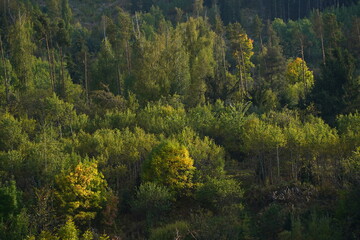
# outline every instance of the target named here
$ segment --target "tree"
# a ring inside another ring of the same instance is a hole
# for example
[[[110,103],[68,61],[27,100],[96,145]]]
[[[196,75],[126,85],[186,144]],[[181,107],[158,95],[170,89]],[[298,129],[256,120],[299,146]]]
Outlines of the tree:
[[[286,74],[286,78],[287,84],[285,91],[285,98],[287,103],[292,107],[297,105],[301,102],[304,102],[307,96],[311,91],[314,84],[314,77],[313,72],[309,70],[307,66],[305,61],[300,58],[296,58],[295,60],[289,62],[287,66]]]
[[[16,187],[16,183],[12,180],[4,186],[0,186],[0,194],[1,198],[0,203],[0,217],[2,220],[5,219],[10,218],[12,215],[17,214],[20,208],[20,203],[19,199],[20,195]]]
[[[252,164],[255,164],[255,170],[261,182],[264,183],[270,182],[271,184],[274,180],[273,175],[273,159],[276,159],[277,178],[279,179],[281,176],[280,161],[279,149],[285,145],[286,141],[282,129],[278,126],[264,121],[256,117],[248,118],[243,127],[243,138],[244,150],[253,158],[250,160],[256,161]]]
[[[136,81],[134,85],[135,92],[140,96],[140,101],[145,102],[151,100],[158,100],[162,97],[166,97],[169,95],[178,94],[183,96],[187,94],[189,90],[191,73],[190,75],[189,55],[184,46],[182,37],[179,32],[166,26],[165,33],[155,34],[152,40],[141,39],[140,41],[138,61],[135,67],[136,69],[135,73]]]
[[[133,211],[139,214],[146,216],[147,222],[151,225],[157,220],[165,213],[170,210],[172,197],[173,197],[169,190],[164,186],[158,185],[155,183],[149,182],[141,184],[139,188],[136,192],[135,198],[132,204]]]
[[[76,222],[83,224],[92,220],[96,217],[98,211],[102,209],[106,200],[107,184],[102,173],[98,171],[98,163],[95,161],[91,161],[87,161],[81,162],[68,172],[64,172],[57,176],[56,179],[57,190],[55,194],[59,201],[61,210],[67,215],[72,216]]]
[[[324,29],[324,36],[325,44],[328,48],[328,52],[335,48],[339,47],[339,43],[342,39],[343,38],[343,34],[336,16],[334,13],[326,13],[323,15]]]
[[[215,61],[213,51],[214,45],[215,33],[211,30],[208,22],[202,18],[195,18],[190,17],[188,21],[178,25],[176,30],[180,32],[183,37],[184,46],[189,55],[189,63],[191,80],[189,86],[186,96],[186,103],[190,106],[194,106],[205,103],[205,94],[207,90],[206,79],[214,77],[214,73]]]
[[[24,132],[22,127],[21,122],[14,118],[11,114],[7,113],[4,114],[0,113],[0,136],[1,134],[0,143],[0,151],[5,151],[14,150],[18,148],[22,143],[26,141],[28,137],[26,133]]]
[[[43,99],[41,99],[39,104],[42,108],[40,113],[37,113],[41,116],[39,120],[44,126],[48,123],[52,124],[53,126],[58,127],[60,136],[65,133],[72,134],[74,130],[78,130],[82,129],[87,120],[87,115],[83,114],[77,114],[74,108],[74,105],[68,102],[66,102],[58,98],[58,97],[55,93],[50,97]]]
[[[313,91],[313,98],[316,105],[321,112],[323,117],[328,121],[333,122],[337,114],[344,114],[352,112],[359,108],[360,104],[359,94],[360,88],[360,84],[358,78],[355,74],[355,66],[353,57],[347,50],[343,50],[339,48],[335,48],[327,58],[326,65],[322,67],[322,77],[316,81]]]
[[[108,92],[112,92],[114,95],[119,93],[118,89],[118,85],[116,67],[116,62],[115,57],[112,46],[107,37],[102,42],[99,53],[98,54],[98,58],[96,63],[95,70],[96,82],[92,81],[93,89],[103,89]]]
[[[32,24],[29,17],[25,14],[26,15],[19,15],[19,17],[16,21],[11,27],[9,31],[9,38],[8,40],[10,44],[11,60],[13,66],[19,80],[19,86],[15,86],[22,91],[24,91],[32,87],[33,69],[34,56],[33,53],[35,49],[35,45],[32,41]]]
[[[342,145],[343,153],[346,157],[347,156],[355,150],[357,146],[360,146],[360,114],[357,112],[353,113],[352,113],[345,115],[338,115],[336,119],[336,126],[342,141]]]
[[[70,34],[69,30],[66,25],[65,21],[62,19],[57,19],[53,27],[54,34],[53,36],[53,40],[54,44],[58,47],[59,51],[60,65],[60,75],[57,83],[55,83],[56,90],[57,94],[63,98],[65,98],[67,89],[66,88],[66,79],[65,60],[66,52],[63,50],[70,45]]]
[[[194,3],[194,13],[195,13],[198,18],[199,16],[202,12],[203,10],[204,0],[195,0]]]
[[[201,182],[206,181],[209,177],[214,178],[222,177],[224,175],[225,157],[225,152],[223,148],[215,143],[212,139],[206,136],[203,138],[199,136],[196,132],[191,129],[187,127],[180,133],[174,136],[174,138],[186,147],[189,151],[190,156],[194,159],[194,165],[196,168],[194,175],[194,181]]]
[[[303,147],[303,151],[304,157],[303,157],[301,173],[302,181],[306,181],[312,183],[322,184],[331,179],[335,176],[339,166],[338,145],[339,147],[339,137],[335,129],[333,129],[320,118],[317,118],[310,115],[308,120],[304,123],[303,130],[305,134],[305,139]]]
[[[195,196],[198,201],[206,208],[218,213],[218,212],[225,211],[229,209],[234,210],[238,208],[242,209],[241,201],[243,197],[243,191],[240,186],[239,183],[234,180],[230,179],[211,179],[199,187],[196,192]]]
[[[260,104],[266,102],[267,101],[272,103],[270,104],[264,104],[269,106],[274,105],[274,106],[278,105],[278,100],[279,94],[283,92],[285,85],[285,78],[284,74],[286,69],[286,61],[283,55],[281,46],[279,42],[279,39],[270,22],[268,22],[267,28],[268,36],[268,40],[266,44],[262,49],[259,55],[259,64],[258,66],[260,74],[260,77],[257,82],[253,95]]]
[[[287,25],[288,31],[289,33],[290,31],[291,44],[293,47],[294,52],[293,52],[292,56],[297,56],[301,57],[302,60],[305,61],[305,53],[308,47],[311,45],[314,38],[314,33],[312,24],[310,20],[308,19],[303,19],[295,22],[293,21],[289,21]]]
[[[3,239],[15,240],[18,239],[24,239],[28,233],[29,221],[29,217],[25,210],[22,206],[21,192],[17,189],[15,181],[12,180],[4,183],[0,183],[0,238]]]
[[[228,26],[228,37],[231,44],[231,49],[238,75],[237,80],[234,84],[229,90],[228,94],[232,94],[238,92],[239,98],[241,98],[236,100],[242,100],[248,97],[248,93],[251,88],[253,83],[252,78],[250,73],[254,65],[251,61],[251,57],[254,55],[253,48],[253,42],[244,31],[239,23],[235,23]]]
[[[264,26],[262,19],[258,16],[260,15],[256,15],[254,20],[253,23],[253,30],[254,28],[253,32],[255,37],[258,38],[258,39],[260,43],[260,48],[262,48],[263,44],[263,39],[262,34]]]
[[[78,240],[78,230],[74,222],[70,217],[63,226],[58,230],[58,234],[61,239],[62,240]]]
[[[118,33],[121,40],[120,45],[120,46],[115,45],[115,51],[120,54],[121,57],[126,59],[126,68],[129,74],[130,74],[132,66],[131,61],[130,39],[132,35],[132,22],[130,14],[120,8],[117,9],[118,13],[118,16],[117,23],[119,27],[119,33]]]
[[[321,42],[322,56],[323,60],[323,64],[327,63],[326,62],[326,55],[324,39],[325,38],[324,33],[324,24],[323,17],[322,13],[318,10],[316,10],[312,16],[311,18],[314,31],[317,37],[318,38],[319,38]]]
[[[186,125],[186,113],[183,107],[184,106],[174,107],[159,102],[154,104],[149,104],[142,110],[138,113],[137,117],[137,121],[138,125],[146,131],[150,133],[170,135],[176,133],[180,132]]]
[[[229,68],[226,58],[226,52],[227,48],[225,38],[225,27],[219,14],[217,13],[215,17],[215,34],[216,32],[214,43],[214,58],[216,62],[215,67],[215,73],[214,78],[208,79],[207,84],[208,88],[207,95],[208,98],[213,101],[219,99],[225,100],[227,92],[226,91],[228,87],[227,84],[228,66]]]
[[[72,17],[72,11],[69,5],[69,0],[61,0],[61,16],[65,23],[65,28],[68,29],[70,28]]]
[[[195,239],[193,234],[189,232],[189,224],[186,222],[182,221],[178,221],[174,223],[167,224],[164,226],[156,228],[151,230],[151,234],[150,235],[149,240],[157,240],[178,239]]]
[[[143,182],[153,182],[162,185],[167,186],[170,190],[175,192],[179,194],[183,194],[193,187],[192,179],[195,168],[193,165],[194,160],[190,158],[188,150],[183,146],[176,142],[172,141],[166,141],[154,148],[149,157],[144,163],[141,177]]]

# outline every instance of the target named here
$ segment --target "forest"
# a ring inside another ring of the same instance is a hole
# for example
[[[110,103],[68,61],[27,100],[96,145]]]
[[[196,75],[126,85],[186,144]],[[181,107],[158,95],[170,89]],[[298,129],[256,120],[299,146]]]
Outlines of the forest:
[[[360,240],[360,0],[56,0],[0,0],[0,240],[181,240]]]

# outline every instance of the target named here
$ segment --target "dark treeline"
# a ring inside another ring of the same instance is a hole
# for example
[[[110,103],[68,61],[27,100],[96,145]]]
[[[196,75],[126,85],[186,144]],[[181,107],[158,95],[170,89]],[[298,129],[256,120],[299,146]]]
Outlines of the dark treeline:
[[[263,1],[149,0],[44,0],[40,1],[14,0],[0,0],[0,240],[18,240],[167,239],[321,240],[360,240],[360,1],[284,0]]]
[[[351,5],[358,2],[357,0],[256,0],[252,1],[236,0],[203,0],[204,5],[208,8],[211,8],[217,6],[220,10],[222,19],[226,23],[240,21],[243,15],[253,14],[257,14],[264,19],[268,19],[281,18],[285,20],[293,19],[294,20],[306,17],[313,11],[317,9],[321,11],[327,8],[332,7],[337,8]],[[158,5],[164,10],[169,10],[170,14],[172,9],[168,7],[181,7],[182,9],[190,11],[194,1],[190,0],[175,0],[171,1],[165,0],[153,0],[149,1],[145,0],[132,0],[130,3],[133,11],[149,11],[152,5]]]

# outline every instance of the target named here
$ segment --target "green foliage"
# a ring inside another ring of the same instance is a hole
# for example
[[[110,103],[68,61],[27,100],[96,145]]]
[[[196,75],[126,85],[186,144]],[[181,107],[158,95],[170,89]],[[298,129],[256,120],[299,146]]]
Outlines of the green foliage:
[[[354,200],[359,198],[360,194],[358,182],[353,182],[351,188],[346,191],[341,192],[336,204],[335,213],[335,221],[337,226],[344,230],[343,234],[345,239],[352,239],[360,233],[359,223],[360,221],[360,217],[359,212],[360,206],[359,202]],[[337,238],[340,239],[342,238]]]
[[[214,141],[207,136],[203,138],[199,137],[197,133],[193,130],[189,128],[185,128],[182,132],[174,136],[174,138],[186,147],[189,151],[190,156],[194,161],[194,165],[196,169],[194,176],[194,181],[198,181],[203,182],[209,177],[220,177],[224,175],[225,157],[225,153],[224,149],[220,146],[216,145]]]
[[[150,181],[162,185],[166,186],[172,191],[174,191],[180,194],[183,194],[193,187],[192,179],[195,168],[193,165],[194,161],[189,155],[188,151],[185,147],[174,141],[166,141],[155,147],[151,153],[149,157],[144,163],[142,172],[141,177],[143,182]]]
[[[213,105],[206,105],[201,107],[199,106],[191,110],[188,115],[190,125],[202,135],[209,136],[219,142],[223,144],[226,149],[227,150],[234,155],[239,154],[239,149],[238,147],[241,141],[242,135],[242,127],[247,118],[246,114],[250,107],[252,103],[244,103],[242,102],[229,105],[225,105],[225,103],[219,100]]]
[[[106,112],[104,118],[100,124],[101,128],[105,128],[114,129],[114,128],[119,129],[123,129],[128,128],[132,129],[135,127],[136,123],[136,114],[132,111],[128,109],[129,110],[123,111],[110,111]]]
[[[135,92],[140,98],[141,102],[158,100],[162,97],[166,97],[168,95],[178,94],[182,95],[186,94],[189,89],[190,75],[189,55],[183,43],[183,37],[177,28],[176,30],[170,28],[166,32],[159,34],[155,34],[154,39],[150,40],[140,39],[140,44],[139,55],[141,56],[136,64],[137,69],[135,75],[136,81],[134,86]]]
[[[268,1],[206,0],[0,0],[0,239],[56,240],[65,239],[178,239],[356,239],[359,234],[359,163],[360,125],[359,62],[360,4],[355,0],[322,1],[282,0]]]
[[[360,147],[358,147],[349,158],[343,160],[342,162],[342,166],[344,173],[344,180],[354,186],[357,186],[360,181]]]
[[[74,222],[70,217],[63,226],[58,230],[58,234],[60,238],[60,239],[65,240],[78,240],[78,231]]]
[[[332,219],[330,217],[324,216],[319,216],[315,213],[312,213],[311,218],[308,224],[307,229],[306,239],[311,239],[309,240],[316,239],[321,239],[319,240],[326,239],[340,239],[340,233],[336,233],[334,230],[337,228],[333,228],[331,223]]]
[[[178,25],[177,30],[181,32],[185,47],[190,56],[189,61],[190,73],[191,79],[187,96],[186,103],[190,106],[195,106],[199,104],[203,104],[205,101],[205,92],[207,91],[207,87],[205,81],[206,78],[210,78],[214,76],[214,68],[215,62],[213,52],[215,33],[210,28],[208,23],[202,18],[192,18],[191,16],[187,22]]]
[[[97,86],[96,85],[91,88],[96,89],[103,89],[109,92],[109,91],[115,94],[120,94],[119,85],[119,80],[117,74],[116,64],[115,57],[111,44],[106,37],[102,42],[96,64],[94,67],[95,68],[94,72],[95,77],[100,80],[96,82]]]
[[[236,210],[242,210],[242,206],[241,199],[242,201],[244,191],[240,187],[239,183],[234,180],[230,179],[211,179],[199,187],[196,192],[195,197],[204,207],[216,212],[224,211],[229,210],[233,211]]]
[[[149,240],[163,240],[182,239],[194,239],[189,236],[191,236],[189,232],[189,226],[187,222],[181,221],[179,221],[174,223],[165,225],[166,226],[156,228],[152,230],[150,236]]]
[[[151,224],[162,216],[170,210],[171,204],[172,199],[173,201],[173,196],[168,189],[164,186],[158,185],[155,183],[149,182],[141,184],[139,188],[136,192],[135,197],[131,205],[134,212],[140,215],[145,216],[149,224]]]
[[[158,134],[162,133],[167,135],[171,135],[171,134],[180,132],[184,128],[186,124],[186,115],[184,107],[174,107],[164,104],[158,103],[156,104],[148,104],[137,116],[137,122],[141,128],[150,133],[154,133]]]
[[[239,23],[237,23],[228,25],[228,31],[229,39],[231,43],[232,53],[234,59],[236,63],[237,72],[238,78],[237,76],[237,81],[234,85],[230,90],[229,94],[233,94],[233,92],[238,92],[238,99],[235,97],[236,100],[242,100],[247,98],[248,92],[253,84],[253,80],[250,73],[254,65],[251,61],[251,57],[254,55],[253,48],[253,40],[250,39],[247,34],[243,32]]]
[[[21,205],[21,193],[17,189],[15,181],[10,181],[0,185],[0,239],[7,239],[11,240],[22,239],[28,234],[29,226],[29,216],[26,211]]]
[[[4,186],[1,186],[0,191],[1,200],[0,201],[0,218],[3,219],[9,218],[11,216],[15,214],[15,216],[18,212],[20,208],[19,203],[19,193],[16,188],[16,184],[15,181],[10,181],[9,183]]]
[[[276,156],[277,164],[277,172],[278,178],[280,174],[279,163],[279,148],[283,147],[286,143],[286,140],[281,128],[278,126],[273,124],[267,123],[260,119],[256,117],[252,117],[244,124],[243,129],[243,147],[246,152],[251,153],[256,163],[256,171],[260,179],[265,182],[269,180],[272,181],[272,176],[273,160]]]
[[[57,234],[53,234],[50,232],[46,231],[42,231],[36,239],[43,240],[59,240],[59,236],[58,238]],[[33,240],[31,237],[29,240]],[[35,236],[34,239],[35,240]]]
[[[355,111],[359,105],[359,100],[358,93],[360,86],[359,81],[354,73],[355,69],[354,60],[350,53],[346,50],[335,48],[327,58],[326,63],[322,68],[322,76],[319,80],[315,82],[315,86],[313,92],[314,101],[321,112],[323,117],[327,120],[334,121],[336,114],[346,114]]]
[[[11,240],[24,239],[29,233],[29,229],[30,221],[29,216],[24,208],[23,210],[22,208],[21,212],[6,219],[3,219],[0,223],[0,235],[1,239],[7,239]]]
[[[125,129],[121,131],[117,130],[101,129],[98,130],[92,135],[83,132],[79,134],[75,142],[75,149],[80,155],[85,156],[95,157],[99,160],[100,167],[112,189],[116,191],[121,191],[125,189],[132,189],[135,185],[140,174],[141,165],[148,156],[152,149],[158,142],[154,135],[146,134],[141,128],[136,128],[132,131]]]
[[[14,68],[19,79],[19,85],[15,87],[23,91],[29,88],[30,90],[33,86],[32,84],[34,71],[33,69],[34,57],[33,53],[35,49],[35,45],[32,41],[31,36],[33,30],[31,21],[28,15],[26,13],[22,15],[19,14],[19,17],[10,29],[9,38],[11,53],[11,58],[12,64]]]
[[[82,236],[82,240],[93,240],[93,234],[90,230],[86,230],[83,234]]]
[[[345,153],[351,153],[351,151],[355,150],[357,146],[360,146],[360,116],[358,112],[354,112],[356,113],[351,113],[347,115],[341,115],[337,116],[336,122],[338,131],[341,138],[342,146],[344,154]]]
[[[78,115],[74,109],[73,104],[64,101],[60,99],[53,93],[53,96],[44,99],[42,105],[42,113],[43,117],[41,119],[43,123],[51,123],[53,126],[58,127],[61,135],[65,130],[65,133],[69,132],[71,133],[84,127],[87,121],[87,115],[83,114]]]
[[[265,209],[263,211],[259,217],[258,228],[259,228],[259,232],[258,232],[260,239],[275,239],[279,233],[280,233],[282,228],[285,221],[285,214],[280,205],[276,204],[272,204]]]
[[[27,134],[23,131],[22,126],[20,121],[14,118],[11,114],[7,113],[0,113],[0,136],[1,134],[0,143],[0,150],[5,151],[14,150],[18,148],[21,144],[27,140]]]
[[[251,234],[250,230],[250,226],[249,217],[245,215],[239,215],[237,211],[233,212],[230,211],[225,214],[218,216],[213,216],[209,214],[199,214],[193,217],[191,224],[193,235],[197,239],[205,240],[228,239],[236,238],[237,239],[254,239]]]

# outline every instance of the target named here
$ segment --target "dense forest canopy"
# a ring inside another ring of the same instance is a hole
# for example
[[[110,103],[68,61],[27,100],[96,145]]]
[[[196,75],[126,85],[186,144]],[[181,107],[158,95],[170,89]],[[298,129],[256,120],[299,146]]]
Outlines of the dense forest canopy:
[[[353,0],[106,0],[0,0],[0,239],[11,240],[171,239],[318,240],[358,240],[360,236],[360,1]]]

